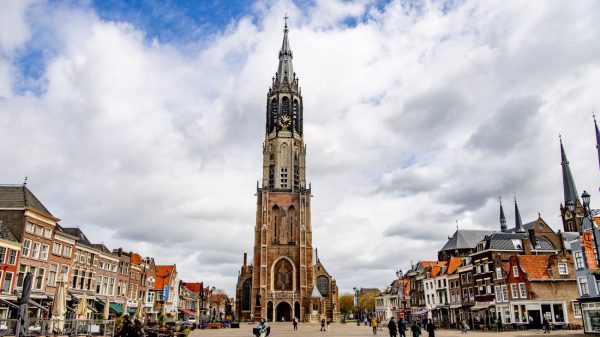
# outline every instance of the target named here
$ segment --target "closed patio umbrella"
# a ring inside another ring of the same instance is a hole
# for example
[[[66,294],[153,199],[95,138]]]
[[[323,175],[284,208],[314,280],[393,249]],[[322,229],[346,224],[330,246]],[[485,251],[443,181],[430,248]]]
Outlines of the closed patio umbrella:
[[[84,292],[79,303],[76,308],[77,320],[85,320],[87,317],[88,308],[87,307],[87,296]]]
[[[29,326],[28,303],[31,291],[33,274],[27,272],[24,279],[23,286],[21,296],[18,300],[19,306],[19,318],[17,323],[17,327],[16,336],[24,335],[27,330]]]
[[[107,295],[105,299],[105,304],[103,310],[103,318],[104,320],[108,320],[110,315],[110,311],[109,313],[110,307],[110,299]]]
[[[51,327],[51,331],[56,334],[62,333],[65,324],[66,306],[66,293],[67,277],[66,273],[62,273],[59,278],[54,297],[52,308]]]

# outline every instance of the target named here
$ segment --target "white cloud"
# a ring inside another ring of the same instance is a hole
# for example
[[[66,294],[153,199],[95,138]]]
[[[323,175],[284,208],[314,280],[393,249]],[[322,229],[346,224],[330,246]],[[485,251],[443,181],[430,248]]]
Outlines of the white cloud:
[[[258,2],[253,8],[256,20],[245,17],[231,23],[224,32],[187,45],[149,40],[143,31],[129,23],[103,21],[90,10],[42,3],[9,11],[20,34],[0,37],[2,50],[22,49],[27,41],[52,51],[44,56],[43,90],[39,95],[16,91],[0,84],[0,147],[11,164],[0,167],[0,179],[5,183],[18,183],[28,174],[31,188],[66,226],[79,225],[92,240],[155,256],[159,263],[177,262],[184,279],[200,279],[232,292],[243,252],[252,252],[256,181],[261,175],[261,145],[264,135],[265,94],[276,68],[282,33],[281,13],[287,10],[290,16],[290,38],[305,103],[305,139],[308,149],[308,179],[313,182],[313,245],[319,248],[319,257],[345,291],[355,285],[384,286],[398,267],[406,268],[412,260],[434,258],[458,220],[461,227],[497,228],[497,195],[508,198],[516,191],[525,222],[539,212],[555,229],[560,226],[557,216],[562,190],[557,134],[561,131],[579,190],[595,191],[598,173],[591,114],[598,103],[596,89],[600,79],[599,6],[596,2],[561,3],[531,2],[526,4],[468,1],[449,9],[436,2],[410,9],[405,1],[394,1],[379,11],[365,2],[321,1],[302,9],[289,2]],[[20,78],[12,55],[0,58],[0,83],[14,83]],[[358,23],[351,27],[342,24],[352,16]]]

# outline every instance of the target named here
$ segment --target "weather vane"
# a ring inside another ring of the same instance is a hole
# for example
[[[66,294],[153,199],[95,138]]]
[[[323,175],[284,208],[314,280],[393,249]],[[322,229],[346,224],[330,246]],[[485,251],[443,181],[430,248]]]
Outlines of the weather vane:
[[[289,17],[287,14],[287,12],[284,12],[284,17],[283,17],[284,19],[286,29],[287,27],[287,20]]]

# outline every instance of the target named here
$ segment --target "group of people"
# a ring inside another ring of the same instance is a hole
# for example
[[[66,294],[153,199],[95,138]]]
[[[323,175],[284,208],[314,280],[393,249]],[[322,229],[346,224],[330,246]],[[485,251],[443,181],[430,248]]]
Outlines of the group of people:
[[[435,326],[430,318],[429,320],[423,320],[422,324],[420,324],[415,320],[410,327],[411,332],[413,337],[419,337],[422,332],[422,328],[428,332],[428,337],[435,337]],[[406,337],[407,324],[401,317],[397,323],[393,316],[388,323],[388,328],[390,337]],[[374,317],[374,323],[372,320],[373,332],[375,335],[377,330],[376,320]]]
[[[136,319],[132,322],[130,319],[129,315],[125,315],[123,319],[123,324],[119,332],[115,334],[115,337],[145,337],[145,333],[142,324],[140,320]]]

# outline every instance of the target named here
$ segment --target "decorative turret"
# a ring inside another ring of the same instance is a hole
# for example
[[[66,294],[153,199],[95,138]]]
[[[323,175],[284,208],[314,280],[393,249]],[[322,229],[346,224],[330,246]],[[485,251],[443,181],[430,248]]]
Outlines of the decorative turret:
[[[500,205],[500,220],[501,232],[505,232],[509,231],[507,229],[506,220],[502,204],[501,199],[501,197],[499,197]]]
[[[515,233],[524,233],[526,232],[523,226],[521,217],[518,206],[517,201],[515,196]]]

